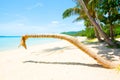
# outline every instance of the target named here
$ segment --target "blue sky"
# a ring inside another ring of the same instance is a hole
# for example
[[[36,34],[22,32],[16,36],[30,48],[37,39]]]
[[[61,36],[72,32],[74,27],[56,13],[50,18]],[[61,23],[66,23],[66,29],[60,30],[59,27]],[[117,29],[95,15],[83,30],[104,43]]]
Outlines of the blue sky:
[[[16,35],[31,34],[48,33],[58,33],[68,31],[78,31],[84,29],[83,21],[79,22],[72,23],[76,16],[70,17],[71,18],[62,19],[62,13],[68,8],[74,7],[75,5],[75,3],[71,0],[0,0],[0,35]]]

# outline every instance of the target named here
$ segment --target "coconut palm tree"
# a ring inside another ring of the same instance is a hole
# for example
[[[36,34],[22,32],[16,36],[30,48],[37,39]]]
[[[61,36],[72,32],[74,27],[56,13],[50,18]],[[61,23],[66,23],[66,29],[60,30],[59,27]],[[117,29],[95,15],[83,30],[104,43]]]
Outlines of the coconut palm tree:
[[[118,0],[103,0],[100,2],[100,6],[98,7],[99,9],[98,10],[100,14],[98,15],[100,16],[102,17],[100,17],[102,22],[106,25],[106,24],[109,25],[110,35],[112,41],[114,41],[114,30],[115,26],[114,26],[119,19],[120,21],[120,14],[119,10],[120,6],[119,7],[120,3],[119,4],[120,1]]]
[[[101,22],[96,20],[100,20],[97,18],[99,17],[95,15],[97,14],[95,8],[96,10],[96,5],[100,2],[97,0],[86,0],[82,3],[84,3],[84,7],[86,7],[87,10],[86,11],[88,12],[87,16],[84,14],[84,12],[85,8],[81,8],[82,7],[78,4],[79,2],[79,0],[75,0],[77,4],[77,6],[76,7],[67,9],[63,14],[63,18],[64,18],[68,17],[72,15],[76,15],[76,14],[80,16],[74,20],[74,22],[80,20],[82,20],[83,18],[84,22],[89,20],[88,19],[88,18],[93,22],[90,22],[94,25],[94,29],[96,36],[98,39],[98,41],[102,42],[100,41],[102,41],[100,37],[101,35],[104,39],[110,46],[117,47],[117,44],[116,44],[110,40],[108,36],[106,34],[101,28],[100,24],[97,22]],[[90,17],[87,18],[88,15]],[[111,29],[112,31],[112,28]]]
[[[96,53],[87,47],[83,44],[76,38],[71,36],[60,34],[41,34],[39,35],[26,35],[22,36],[22,37],[21,41],[20,46],[22,46],[27,49],[26,42],[27,39],[30,38],[56,38],[65,40],[69,42],[78,48],[83,51],[88,55],[91,57],[104,67],[107,68],[115,68],[119,66],[119,64],[113,63],[101,57]]]
[[[104,33],[100,26],[96,21],[90,14],[89,11],[86,6],[83,0],[76,0],[82,7],[85,13],[89,19],[90,21],[93,25],[98,31],[99,33],[110,46],[117,47],[117,44],[116,44],[110,40],[108,36],[107,36],[105,32]]]
[[[72,22],[78,22],[76,21],[84,20],[84,25],[87,27],[91,27],[92,26],[90,22],[85,14],[83,10],[80,6],[76,5],[78,6],[76,6],[72,8],[70,8],[64,11],[63,14],[63,19],[69,17],[73,15],[78,15],[78,17]],[[96,28],[94,27],[95,34],[99,42],[103,41],[102,40],[100,37],[100,36]],[[93,15],[95,15],[93,12],[95,11],[90,10],[92,16]],[[96,16],[94,16],[94,17],[95,17]]]

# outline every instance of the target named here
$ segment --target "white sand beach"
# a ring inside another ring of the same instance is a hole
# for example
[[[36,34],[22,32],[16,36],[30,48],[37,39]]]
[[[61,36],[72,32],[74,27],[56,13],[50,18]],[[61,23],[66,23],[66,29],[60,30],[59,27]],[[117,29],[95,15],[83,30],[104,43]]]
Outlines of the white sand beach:
[[[47,44],[38,45],[34,46],[28,46],[28,48],[26,51],[24,48],[20,47],[19,49],[1,52],[0,53],[0,80],[120,80],[120,72],[119,72],[114,69],[106,69],[99,65],[98,65],[96,61],[91,58],[83,52],[77,48],[65,41],[57,41],[59,42],[54,42]],[[120,58],[120,53],[116,53],[114,52],[120,52],[120,49],[108,49],[103,47],[102,44],[99,44],[99,46],[95,44],[91,44],[89,45],[85,44],[92,50],[93,50],[99,53],[100,55],[105,56],[108,54],[108,58],[112,56],[115,61],[119,60]],[[116,55],[112,55],[113,53],[113,51]],[[104,54],[101,53],[105,52],[104,53]]]

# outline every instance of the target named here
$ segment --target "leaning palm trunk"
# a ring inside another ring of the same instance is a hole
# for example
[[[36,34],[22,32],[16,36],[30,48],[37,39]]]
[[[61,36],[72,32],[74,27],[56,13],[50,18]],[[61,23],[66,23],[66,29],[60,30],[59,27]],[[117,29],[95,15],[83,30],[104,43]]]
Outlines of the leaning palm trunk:
[[[112,41],[116,40],[114,38],[114,32],[113,28],[114,30],[114,26],[111,22],[110,27],[110,36]]]
[[[96,20],[92,18],[88,11],[88,9],[87,9],[85,4],[83,0],[78,0],[79,4],[82,6],[84,11],[88,17],[90,21],[93,25],[98,31],[100,34],[110,46],[117,47],[117,45],[113,43],[103,31],[100,27],[99,24],[97,24]]]
[[[94,28],[95,35],[99,42],[100,42],[104,41],[102,40],[100,35],[95,27]]]
[[[95,60],[104,67],[107,68],[115,68],[119,65],[118,64],[113,63],[105,59],[104,59],[101,57],[96,53],[90,49],[88,48],[83,44],[76,38],[71,36],[59,34],[43,34],[39,35],[28,35],[22,36],[22,39],[20,45],[27,49],[26,42],[27,39],[30,38],[54,38],[63,39],[69,42],[84,52]]]

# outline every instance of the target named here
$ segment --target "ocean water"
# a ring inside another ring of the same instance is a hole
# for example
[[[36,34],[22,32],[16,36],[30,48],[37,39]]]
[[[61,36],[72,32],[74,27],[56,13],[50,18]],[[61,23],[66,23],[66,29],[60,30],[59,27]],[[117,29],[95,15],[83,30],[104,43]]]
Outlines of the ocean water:
[[[20,43],[21,39],[21,37],[19,36],[0,36],[0,51],[3,51],[13,49],[17,49]],[[30,46],[39,44],[43,44],[52,42],[59,41],[57,39],[45,38],[41,38],[37,39],[39,38],[31,39],[33,38],[27,40],[27,44]]]

